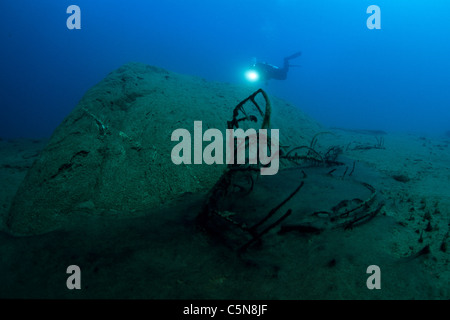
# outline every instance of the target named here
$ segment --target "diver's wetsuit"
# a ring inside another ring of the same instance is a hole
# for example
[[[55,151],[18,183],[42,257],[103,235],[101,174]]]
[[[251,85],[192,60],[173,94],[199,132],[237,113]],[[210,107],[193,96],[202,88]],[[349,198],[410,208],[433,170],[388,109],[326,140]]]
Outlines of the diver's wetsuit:
[[[289,70],[290,65],[289,64],[289,60],[293,59],[301,55],[301,51],[296,53],[290,56],[284,58],[284,63],[283,68],[281,68],[265,63],[257,63],[254,65],[254,69],[258,71],[258,72],[264,80],[275,79],[280,80],[284,80],[287,78],[287,74]]]

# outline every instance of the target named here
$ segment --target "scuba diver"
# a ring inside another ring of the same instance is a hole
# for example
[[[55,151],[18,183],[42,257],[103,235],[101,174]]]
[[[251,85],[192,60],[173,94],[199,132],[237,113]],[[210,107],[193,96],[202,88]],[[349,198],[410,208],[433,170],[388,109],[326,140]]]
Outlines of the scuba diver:
[[[247,78],[251,81],[264,80],[267,84],[267,81],[271,79],[282,80],[286,80],[288,71],[290,67],[298,66],[296,65],[290,65],[289,60],[299,57],[301,55],[301,51],[289,56],[284,58],[284,63],[282,68],[263,62],[258,62],[253,64],[251,68],[246,73]]]

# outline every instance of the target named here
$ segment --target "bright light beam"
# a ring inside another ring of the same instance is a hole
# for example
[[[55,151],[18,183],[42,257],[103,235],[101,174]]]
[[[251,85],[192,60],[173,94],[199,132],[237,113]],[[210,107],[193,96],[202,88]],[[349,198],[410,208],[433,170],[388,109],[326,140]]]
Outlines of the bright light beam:
[[[254,70],[248,70],[245,74],[246,77],[248,81],[254,82],[258,81],[260,77],[258,73]]]

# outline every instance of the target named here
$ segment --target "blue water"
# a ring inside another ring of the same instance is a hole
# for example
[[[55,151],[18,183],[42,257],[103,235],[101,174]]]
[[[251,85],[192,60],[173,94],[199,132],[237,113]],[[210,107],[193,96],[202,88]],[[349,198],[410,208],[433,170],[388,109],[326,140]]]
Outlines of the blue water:
[[[0,66],[1,83],[0,137],[48,137],[76,105],[86,91],[106,76],[109,72],[130,61],[137,61],[165,68],[171,71],[201,76],[209,80],[245,84],[244,72],[254,57],[272,64],[282,64],[283,57],[301,50],[303,55],[294,62],[302,67],[291,69],[287,80],[259,84],[269,92],[290,101],[325,125],[351,128],[440,133],[450,130],[450,25],[448,21],[450,1],[378,0],[301,1],[289,0],[161,0],[157,1],[129,0],[125,1],[99,0],[1,0],[0,5]],[[81,30],[68,30],[66,8],[73,3],[81,8]],[[369,30],[366,25],[368,5],[378,5],[381,10],[381,29]]]

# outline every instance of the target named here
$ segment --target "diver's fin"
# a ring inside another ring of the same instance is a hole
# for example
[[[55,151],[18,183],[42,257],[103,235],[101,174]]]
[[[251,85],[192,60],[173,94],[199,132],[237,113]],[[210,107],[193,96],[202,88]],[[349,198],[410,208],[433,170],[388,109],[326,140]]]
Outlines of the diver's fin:
[[[295,53],[292,55],[285,58],[287,60],[293,59],[299,57],[301,55],[301,51],[296,53]]]

